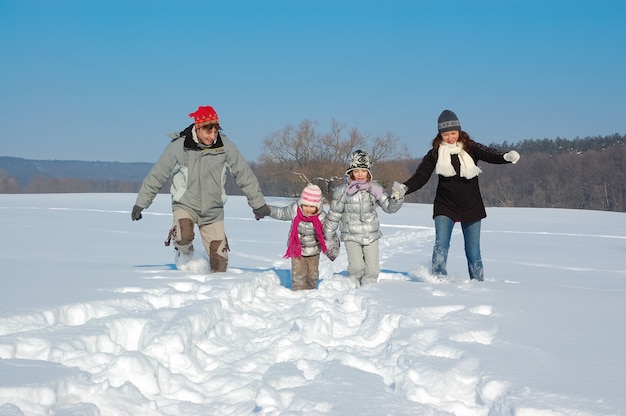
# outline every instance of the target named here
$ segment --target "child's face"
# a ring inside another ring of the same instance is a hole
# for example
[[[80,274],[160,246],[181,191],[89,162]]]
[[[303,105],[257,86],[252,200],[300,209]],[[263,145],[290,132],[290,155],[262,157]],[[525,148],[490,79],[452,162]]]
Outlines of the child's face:
[[[309,216],[314,215],[317,213],[318,209],[316,206],[306,205],[302,204],[301,209],[304,215]]]
[[[366,169],[357,168],[352,170],[352,175],[354,180],[365,180],[369,179],[369,171]]]

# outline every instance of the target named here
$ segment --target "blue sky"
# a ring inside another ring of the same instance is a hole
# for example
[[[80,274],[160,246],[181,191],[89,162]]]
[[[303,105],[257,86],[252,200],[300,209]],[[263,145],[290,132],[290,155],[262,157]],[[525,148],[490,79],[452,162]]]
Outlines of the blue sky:
[[[436,120],[442,109],[454,110],[473,139],[485,143],[561,137],[569,138],[626,133],[626,0],[570,1],[547,0],[439,1],[242,1],[0,0],[0,55],[3,69],[0,78],[0,155],[45,159],[155,162],[169,141],[165,134],[185,128],[192,120],[187,115],[201,105],[214,105],[223,127],[249,160],[255,160],[263,150],[263,140],[276,131],[307,119],[318,123],[319,132],[328,132],[332,118],[371,137],[393,132],[415,157],[423,156],[436,132]]]

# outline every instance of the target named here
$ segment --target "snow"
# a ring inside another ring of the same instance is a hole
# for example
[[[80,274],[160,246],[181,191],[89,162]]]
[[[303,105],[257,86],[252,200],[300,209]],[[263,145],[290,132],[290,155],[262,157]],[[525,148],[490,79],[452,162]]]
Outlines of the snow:
[[[626,415],[626,217],[625,213],[556,209],[490,208],[482,226],[482,248],[486,282],[469,282],[459,226],[455,227],[449,259],[449,280],[439,282],[427,273],[434,235],[430,204],[405,204],[397,214],[380,213],[383,234],[380,247],[382,272],[378,283],[357,289],[351,287],[345,274],[347,260],[344,249],[334,263],[323,258],[320,267],[322,279],[318,291],[292,292],[289,288],[290,261],[283,259],[289,223],[270,219],[255,221],[243,197],[230,197],[226,209],[226,227],[231,249],[228,272],[208,275],[201,242],[196,241],[197,265],[189,271],[176,270],[172,248],[163,246],[171,221],[169,195],[160,195],[139,223],[129,220],[134,194],[51,194],[43,195],[0,195],[0,224],[3,231],[0,288],[0,415],[519,415]],[[290,199],[268,198],[271,204],[286,205]]]

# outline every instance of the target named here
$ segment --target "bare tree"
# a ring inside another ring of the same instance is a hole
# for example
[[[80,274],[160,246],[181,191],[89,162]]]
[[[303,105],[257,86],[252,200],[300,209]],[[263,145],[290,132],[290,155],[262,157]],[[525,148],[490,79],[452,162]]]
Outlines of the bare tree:
[[[19,188],[18,184],[16,179],[7,175],[4,171],[0,170],[0,193],[17,193]]]
[[[342,180],[350,155],[356,150],[364,150],[371,154],[374,162],[390,160],[409,157],[406,148],[398,149],[399,139],[391,133],[370,140],[356,128],[348,128],[343,124],[334,119],[330,123],[330,130],[325,133],[319,133],[316,128],[316,124],[306,119],[296,128],[288,126],[282,130],[272,133],[264,142],[265,150],[260,159],[264,165],[269,164],[273,167],[270,171],[262,173],[262,181],[275,184],[277,179],[283,182],[285,187],[283,194],[293,195],[300,191],[301,184],[292,173],[301,174],[320,186],[328,199],[333,187]],[[393,169],[387,169],[387,173],[392,173]],[[271,177],[265,177],[264,174],[275,175]],[[384,182],[390,182],[387,177]]]
[[[384,161],[402,159],[408,159],[410,155],[406,144],[399,148],[399,138],[389,131],[383,136],[374,138],[371,149],[371,153],[373,160]]]

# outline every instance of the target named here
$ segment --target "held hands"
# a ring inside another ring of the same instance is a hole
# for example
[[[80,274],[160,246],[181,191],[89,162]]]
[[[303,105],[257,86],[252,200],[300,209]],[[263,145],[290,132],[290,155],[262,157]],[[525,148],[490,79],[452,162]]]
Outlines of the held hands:
[[[326,253],[325,253],[329,260],[334,261],[338,257],[340,250],[340,240],[338,234],[334,233],[331,239],[325,239],[326,249]]]
[[[267,204],[255,209],[252,209],[256,220],[258,221],[258,220],[263,218],[271,213],[271,209],[269,205],[267,205]]]
[[[143,218],[141,213],[143,210],[143,208],[138,206],[139,205],[134,205],[132,209],[132,211],[131,215],[132,221],[137,221]]]
[[[407,190],[409,188],[405,185],[396,181],[394,181],[392,187],[391,198],[392,198],[397,201],[402,200],[403,200]]]
[[[520,157],[519,153],[517,151],[513,150],[508,152],[503,155],[503,158],[507,161],[513,164],[517,163],[519,161]]]

